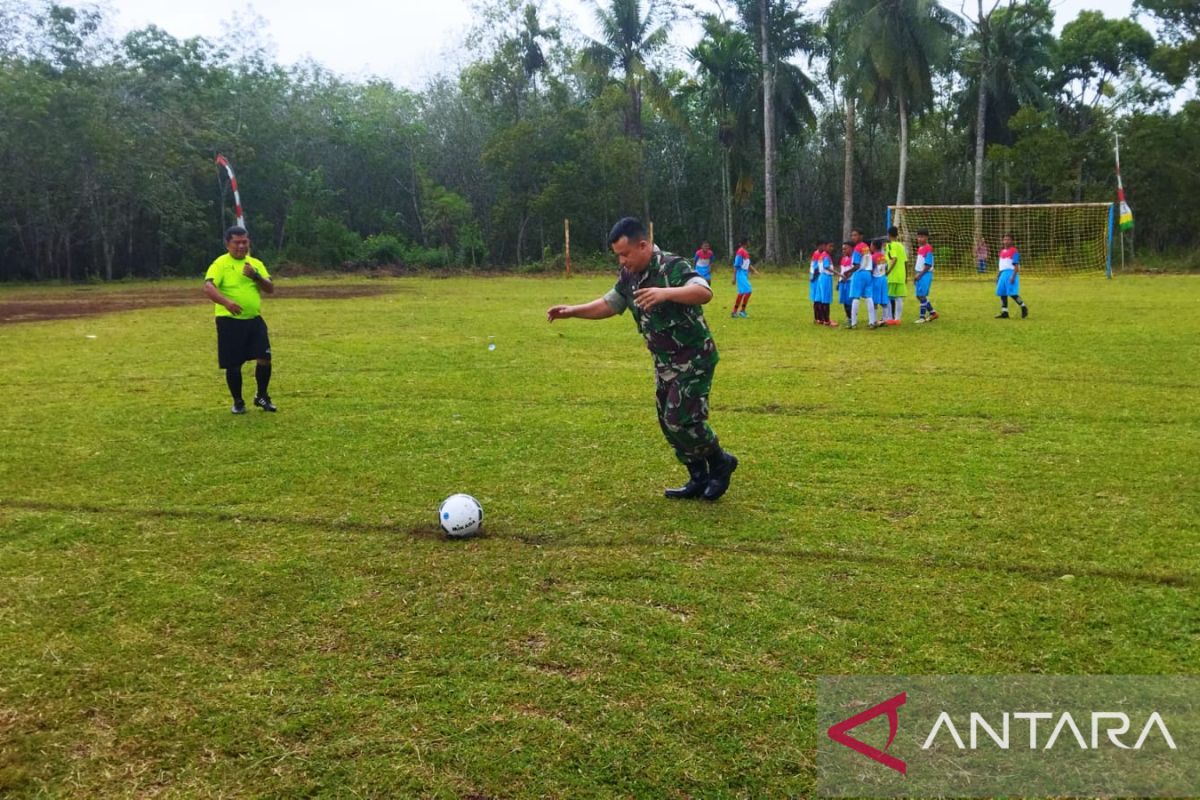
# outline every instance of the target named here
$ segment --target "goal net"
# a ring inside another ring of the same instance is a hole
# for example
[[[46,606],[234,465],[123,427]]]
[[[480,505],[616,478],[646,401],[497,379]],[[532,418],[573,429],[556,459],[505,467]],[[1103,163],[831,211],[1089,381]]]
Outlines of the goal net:
[[[994,275],[997,269],[997,255],[1004,235],[1011,234],[1021,257],[1021,273],[1032,275],[1054,275],[1111,273],[1113,204],[1108,203],[959,206],[911,205],[888,207],[888,226],[895,225],[911,253],[915,251],[915,236],[918,229],[928,229],[935,256],[935,267],[939,275],[971,276]]]

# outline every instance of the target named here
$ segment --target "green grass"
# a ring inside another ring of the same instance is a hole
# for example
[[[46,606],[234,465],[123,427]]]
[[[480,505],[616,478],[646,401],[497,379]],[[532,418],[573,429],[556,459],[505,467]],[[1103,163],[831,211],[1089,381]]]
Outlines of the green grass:
[[[288,281],[265,306],[275,349],[277,415],[230,416],[206,304],[0,328],[0,792],[19,797],[786,797],[813,793],[817,674],[1191,673],[1200,658],[1200,438],[1197,279],[1184,277],[1028,281],[1029,320],[997,321],[988,283],[938,283],[939,322],[877,332],[815,329],[801,280],[770,273],[758,278],[748,320],[729,320],[726,283],[708,313],[722,354],[712,398],[714,428],[743,462],[729,495],[717,504],[667,502],[660,490],[684,478],[656,428],[650,361],[629,319],[545,324],[545,306],[597,297],[612,278],[393,280],[394,294],[346,301],[288,300]],[[456,490],[475,494],[487,509],[487,536],[462,543],[440,538],[433,518],[440,499]]]

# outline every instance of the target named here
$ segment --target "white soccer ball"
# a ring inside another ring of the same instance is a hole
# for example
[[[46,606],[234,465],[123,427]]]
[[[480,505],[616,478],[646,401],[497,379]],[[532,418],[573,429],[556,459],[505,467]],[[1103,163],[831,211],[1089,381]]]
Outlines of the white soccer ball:
[[[479,532],[482,526],[483,516],[483,510],[481,504],[472,496],[460,493],[452,495],[444,500],[440,506],[438,514],[440,526],[448,536],[456,538],[468,537]]]

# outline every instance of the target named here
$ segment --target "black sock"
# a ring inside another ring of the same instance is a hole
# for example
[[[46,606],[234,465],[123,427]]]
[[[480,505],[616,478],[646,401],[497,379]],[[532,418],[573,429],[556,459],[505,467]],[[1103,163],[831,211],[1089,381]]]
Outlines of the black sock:
[[[1016,295],[1012,297],[1019,306],[1024,306],[1024,304],[1022,300],[1019,295]]]
[[[271,375],[271,364],[257,364],[255,374],[257,385],[257,396],[265,398],[269,397],[268,388]]]
[[[821,321],[821,316],[820,303],[813,302],[814,321]]]
[[[850,304],[843,304],[844,311],[847,319],[850,319],[852,315],[852,310]]]
[[[233,400],[237,403],[243,403],[242,391],[243,389],[243,382],[241,368],[239,367],[225,369],[227,385]]]

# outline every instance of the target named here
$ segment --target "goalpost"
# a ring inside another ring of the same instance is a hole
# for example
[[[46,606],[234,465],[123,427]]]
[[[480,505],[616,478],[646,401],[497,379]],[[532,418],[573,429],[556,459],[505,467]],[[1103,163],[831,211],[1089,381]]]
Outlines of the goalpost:
[[[918,205],[888,206],[887,225],[899,227],[901,238],[912,251],[917,229],[927,229],[934,248],[937,274],[959,276],[995,275],[998,251],[1004,235],[1011,234],[1020,253],[1022,274],[1043,275],[1092,274],[1103,272],[1111,279],[1115,212],[1114,203],[1075,203],[1069,204],[993,205]],[[980,259],[984,262],[984,270],[979,267]]]

